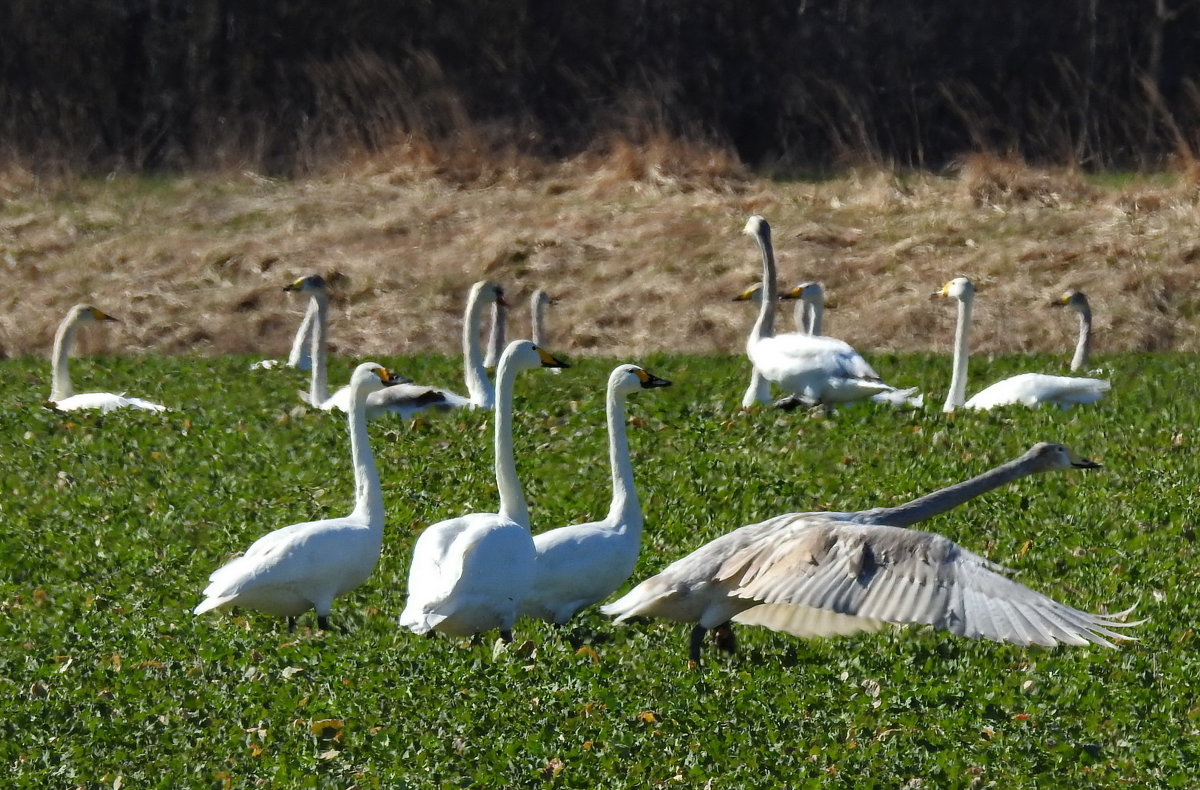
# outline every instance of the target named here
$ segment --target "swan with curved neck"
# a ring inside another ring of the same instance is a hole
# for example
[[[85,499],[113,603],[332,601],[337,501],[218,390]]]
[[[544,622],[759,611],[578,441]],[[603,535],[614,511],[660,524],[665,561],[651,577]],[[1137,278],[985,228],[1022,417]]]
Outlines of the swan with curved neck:
[[[1051,307],[1067,307],[1076,313],[1079,318],[1079,331],[1075,351],[1070,366],[1072,372],[1086,370],[1089,361],[1092,331],[1092,314],[1088,300],[1084,293],[1075,289],[1070,289],[1057,299],[1049,303]]]
[[[505,347],[505,342],[507,318],[507,304],[501,297],[491,304],[491,321],[485,356],[483,364],[486,369],[495,369]]]
[[[500,500],[499,513],[475,513],[439,522],[423,530],[415,544],[408,579],[408,599],[398,624],[419,634],[435,631],[463,637],[498,627],[504,640],[509,641],[520,601],[526,596],[535,573],[535,548],[530,530],[528,508],[516,471],[512,438],[513,385],[518,371],[540,367],[563,367],[567,366],[527,339],[511,343],[502,355],[497,372],[494,445],[496,481]]]
[[[337,410],[349,413],[351,400],[351,388],[346,385],[330,396],[327,383],[328,351],[327,341],[329,296],[327,283],[321,276],[315,274],[298,279],[283,289],[310,294],[310,308],[313,318],[310,334],[311,381],[309,394],[299,393],[302,400],[323,411]],[[388,414],[398,414],[404,419],[429,409],[442,411],[471,405],[466,398],[443,389],[410,384],[407,379],[398,379],[387,388],[376,388],[368,393],[366,403],[366,416],[368,420]]]
[[[625,408],[628,396],[641,390],[670,386],[670,382],[653,375],[638,366],[625,364],[617,367],[609,377],[606,400],[610,463],[612,479],[612,499],[607,517],[601,521],[562,527],[533,536],[536,553],[536,572],[530,593],[522,603],[521,614],[558,624],[564,623],[580,610],[604,599],[629,578],[639,554],[643,517],[634,482],[626,429]]]
[[[70,375],[68,364],[69,355],[76,331],[81,325],[96,322],[114,322],[119,320],[90,305],[79,304],[72,307],[57,328],[52,352],[52,375],[51,392],[48,404],[61,411],[68,411],[84,409],[98,409],[104,412],[122,408],[131,408],[148,411],[165,411],[165,406],[122,394],[97,392],[75,394]]]
[[[759,314],[747,342],[747,353],[755,367],[763,377],[791,395],[776,404],[789,409],[801,404],[831,406],[869,398],[873,395],[896,389],[881,381],[878,375],[855,350],[843,341],[824,336],[813,336],[794,333],[774,335],[774,322],[778,290],[770,227],[765,219],[758,215],[750,217],[743,231],[756,239],[762,255],[762,297]]]
[[[557,300],[551,297],[545,290],[538,288],[532,294],[530,300],[531,330],[531,338],[536,345],[546,345],[546,313],[547,307],[557,304]]]
[[[355,484],[355,506],[349,516],[299,523],[278,529],[256,540],[243,554],[213,572],[203,593],[206,599],[193,609],[196,614],[227,605],[245,607],[287,618],[289,629],[294,628],[296,617],[313,608],[320,628],[327,631],[333,600],[363,583],[371,575],[380,555],[385,517],[381,486],[367,435],[366,404],[368,394],[379,386],[390,387],[396,380],[385,368],[370,362],[359,365],[351,376],[348,420],[351,459]]]
[[[1041,443],[1013,461],[977,477],[896,507],[844,513],[792,513],[746,526],[713,540],[601,609],[621,621],[637,616],[654,616],[693,624],[689,655],[698,663],[705,632],[715,628],[719,646],[733,650],[730,621],[764,626],[803,637],[824,636],[877,630],[885,622],[926,624],[964,636],[1024,644],[1096,644],[1112,647],[1106,637],[1121,636],[1111,629],[1134,624],[1117,621],[1126,613],[1107,615],[1087,613],[1059,603],[999,574],[997,567],[940,535],[908,528],[1008,482],[1033,473],[1059,469],[1088,469],[1099,465],[1077,458],[1064,446]]]
[[[1021,374],[1003,380],[984,389],[969,399],[965,399],[968,355],[968,339],[975,289],[969,278],[959,277],[946,283],[933,297],[953,298],[958,304],[951,386],[943,408],[943,412],[951,412],[960,407],[983,410],[1006,405],[1019,404],[1032,407],[1050,402],[1063,408],[1098,401],[1110,388],[1109,382],[1099,379],[1031,373]]]

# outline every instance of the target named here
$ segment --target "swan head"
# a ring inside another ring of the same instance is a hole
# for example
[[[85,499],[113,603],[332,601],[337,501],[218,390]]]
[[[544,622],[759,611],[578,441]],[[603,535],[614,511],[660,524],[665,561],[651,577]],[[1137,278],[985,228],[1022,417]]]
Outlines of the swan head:
[[[732,298],[732,301],[748,301],[756,304],[761,303],[762,297],[762,285],[759,283],[749,288]]]
[[[615,368],[610,376],[609,383],[609,388],[619,394],[628,395],[647,389],[659,388],[671,386],[672,382],[656,376],[636,365],[624,364]]]
[[[570,365],[555,357],[544,349],[536,345],[531,340],[518,340],[509,344],[500,359],[499,368],[514,368],[519,371],[541,367],[552,368],[566,368]]]
[[[1042,471],[1076,469],[1088,469],[1101,468],[1101,464],[1079,456],[1064,445],[1050,442],[1042,442],[1035,445],[1025,453],[1024,458],[1032,462],[1034,471]]]
[[[504,299],[504,294],[503,287],[493,281],[483,280],[474,283],[468,296],[468,302],[487,303],[496,303],[507,307],[508,303]]]
[[[320,274],[312,274],[302,277],[283,287],[283,291],[308,293],[321,292],[327,291],[328,287],[326,280]]]
[[[786,300],[800,300],[812,303],[823,303],[824,299],[824,291],[821,283],[813,281],[809,281],[798,284],[791,289],[782,293],[780,298]]]
[[[543,305],[554,305],[559,302],[542,289],[538,289],[533,292],[531,300],[533,304],[538,306]]]
[[[1077,312],[1083,312],[1089,310],[1089,304],[1087,298],[1084,293],[1076,289],[1069,289],[1063,293],[1060,297],[1049,302],[1049,306],[1054,307],[1069,307]]]
[[[70,314],[72,322],[79,323],[88,322],[111,321],[116,322],[120,320],[88,304],[78,304],[71,308]]]
[[[944,284],[940,290],[933,293],[930,298],[935,298],[942,297],[955,299],[961,302],[970,301],[973,297],[975,292],[975,288],[971,280],[965,277],[957,277]]]
[[[356,367],[351,377],[350,382],[351,391],[356,393],[360,392],[366,394],[388,387],[410,382],[410,380],[394,374],[386,368],[376,363],[370,362],[365,362]]]
[[[743,233],[756,237],[761,241],[770,241],[770,226],[766,219],[760,215],[753,215],[748,220],[743,229]]]

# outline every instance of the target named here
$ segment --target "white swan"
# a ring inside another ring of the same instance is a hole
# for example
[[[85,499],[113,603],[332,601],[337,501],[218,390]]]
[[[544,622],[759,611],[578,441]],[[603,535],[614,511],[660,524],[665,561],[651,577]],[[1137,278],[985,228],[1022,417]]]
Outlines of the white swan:
[[[311,337],[312,327],[316,317],[317,306],[315,301],[310,300],[303,318],[294,337],[288,358],[283,364],[290,368],[306,371],[311,370]],[[252,370],[269,370],[277,368],[280,364],[279,360],[273,359],[266,359],[255,362],[250,366]],[[285,291],[290,289],[285,285]]]
[[[1089,302],[1084,293],[1075,289],[1070,289],[1057,299],[1049,303],[1051,307],[1068,307],[1079,316],[1079,331],[1075,351],[1070,366],[1072,373],[1086,370],[1090,354],[1092,327],[1092,315]]]
[[[497,373],[494,446],[496,482],[500,497],[499,513],[476,513],[439,522],[424,529],[415,544],[408,579],[408,599],[398,624],[419,634],[436,631],[456,636],[467,636],[498,627],[504,640],[511,641],[511,629],[535,572],[535,549],[529,525],[528,509],[516,471],[512,441],[512,408],[514,380],[518,371],[539,367],[563,367],[567,366],[527,339],[511,343],[502,355]]]
[[[161,412],[166,410],[165,406],[134,397],[128,397],[123,394],[97,392],[74,394],[68,366],[69,351],[76,331],[80,325],[97,321],[117,321],[119,320],[89,305],[80,304],[72,307],[57,328],[52,353],[52,377],[51,392],[48,404],[54,408],[63,411],[86,409],[97,409],[106,412],[122,408],[132,408],[141,410]]]
[[[319,275],[309,275],[285,286],[285,290],[302,292],[309,295],[314,316],[310,333],[311,381],[309,394],[299,393],[303,401],[324,411],[337,410],[349,413],[352,398],[350,385],[344,386],[332,395],[328,393],[327,375],[328,357],[327,340],[329,295],[326,281]],[[366,416],[368,420],[388,414],[397,414],[405,419],[425,410],[447,410],[471,405],[466,398],[443,389],[411,384],[408,379],[399,379],[391,386],[368,392],[366,403]]]
[[[794,319],[797,332],[801,332],[810,335],[822,335],[823,314],[825,306],[823,285],[819,282],[808,281],[796,285],[790,290],[783,293],[780,298],[784,300],[796,300],[794,311]]]
[[[803,283],[781,295],[780,299],[798,299],[794,312],[795,332],[807,334],[820,334],[821,313],[812,310],[818,298],[823,312],[823,291],[819,283]],[[770,382],[764,378],[756,368],[752,367],[752,374],[750,383],[742,399],[742,408],[748,409],[757,404],[773,403]],[[761,304],[763,283],[759,282],[733,298],[733,301],[745,301],[755,304]]]
[[[608,380],[606,403],[612,483],[612,500],[607,517],[601,521],[562,527],[535,535],[536,571],[530,592],[521,604],[521,614],[558,624],[564,623],[580,610],[607,597],[629,578],[636,564],[640,548],[643,517],[634,482],[625,421],[625,403],[629,395],[646,389],[670,386],[670,382],[653,375],[635,365],[625,364],[614,369]]]
[[[761,216],[754,215],[746,224],[744,232],[756,238],[762,252],[763,266],[762,297],[759,315],[747,343],[747,353],[755,367],[765,379],[774,383],[791,395],[776,404],[790,409],[801,404],[830,406],[866,399],[877,393],[892,391],[896,388],[882,382],[877,374],[855,350],[843,341],[823,336],[812,336],[796,333],[774,335],[775,303],[778,297],[775,265],[769,225]]]
[[[698,663],[705,632],[716,627],[719,646],[733,649],[730,621],[761,625],[804,637],[875,631],[885,622],[926,624],[963,636],[1023,644],[1113,644],[1104,637],[1119,637],[1112,629],[1137,624],[1117,621],[1128,612],[1109,615],[1091,614],[1063,605],[1001,575],[1001,568],[936,534],[907,528],[1005,483],[1034,472],[1098,466],[1076,458],[1063,445],[1037,444],[1019,458],[971,479],[897,507],[846,513],[791,513],[737,529],[699,548],[600,610],[622,621],[635,616],[653,616],[694,624],[689,655]]]
[[[1092,403],[1100,399],[1110,388],[1109,382],[1098,379],[1031,373],[1022,374],[1005,379],[984,389],[968,400],[965,399],[968,356],[968,336],[975,290],[971,281],[964,277],[958,277],[946,283],[933,297],[954,298],[958,303],[958,313],[954,347],[952,380],[943,411],[952,412],[958,407],[985,410],[1004,405],[1021,404],[1031,407],[1050,402],[1065,409],[1074,404]]]
[[[194,610],[195,615],[226,605],[241,606],[288,618],[289,629],[294,628],[296,616],[314,608],[319,628],[326,631],[333,599],[361,585],[370,575],[380,555],[385,516],[381,488],[367,434],[365,410],[368,392],[378,385],[389,386],[394,380],[386,369],[374,363],[362,363],[351,376],[351,405],[348,418],[351,455],[355,481],[355,508],[349,516],[295,524],[275,530],[255,541],[243,555],[216,569],[203,593],[205,598]]]

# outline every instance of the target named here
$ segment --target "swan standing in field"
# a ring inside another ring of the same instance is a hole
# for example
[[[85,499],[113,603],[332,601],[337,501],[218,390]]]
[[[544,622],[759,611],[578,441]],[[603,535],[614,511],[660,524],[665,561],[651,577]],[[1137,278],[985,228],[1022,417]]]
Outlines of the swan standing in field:
[[[296,616],[314,608],[320,630],[329,630],[328,616],[335,598],[358,587],[371,575],[380,555],[385,515],[380,483],[369,442],[366,425],[366,403],[369,392],[377,386],[390,387],[395,380],[385,368],[370,362],[359,365],[351,376],[348,418],[351,455],[355,481],[355,508],[349,516],[295,524],[275,530],[255,541],[246,552],[215,571],[203,593],[206,599],[193,609],[196,615],[226,605],[241,606],[287,618],[289,630],[294,629]]]
[[[289,284],[285,289],[309,294],[314,318],[310,333],[311,381],[309,394],[299,393],[303,401],[324,411],[337,410],[349,413],[351,399],[351,389],[349,385],[342,387],[331,396],[328,392],[327,375],[328,357],[327,340],[329,295],[326,281],[319,275],[309,275]],[[366,403],[366,416],[368,420],[392,413],[407,418],[427,409],[444,410],[467,406],[470,402],[461,396],[443,389],[410,384],[407,379],[398,380],[391,386],[368,393]]]
[[[536,572],[529,594],[522,603],[521,614],[556,624],[564,623],[580,610],[607,597],[629,578],[636,564],[640,548],[643,517],[636,491],[630,459],[625,416],[627,396],[642,390],[670,386],[670,382],[653,375],[638,366],[626,364],[614,369],[608,380],[606,403],[612,483],[612,499],[608,516],[601,521],[563,527],[538,534],[533,538],[536,551]]]
[[[823,290],[819,283],[810,283],[799,284],[791,290],[781,295],[780,299],[798,299],[793,315],[797,332],[811,335],[820,333],[821,317],[823,309]],[[742,408],[749,409],[755,405],[772,403],[770,382],[763,377],[757,368],[752,367],[752,374],[750,383],[742,399]],[[761,305],[763,286],[760,282],[736,296],[732,301],[745,301]],[[819,299],[820,309],[816,308]]]
[[[439,522],[424,529],[415,544],[408,579],[408,599],[398,624],[418,634],[436,630],[454,636],[468,636],[497,627],[505,641],[511,641],[511,629],[534,577],[536,560],[528,509],[516,471],[512,440],[514,380],[518,371],[541,367],[563,367],[567,365],[526,339],[509,344],[498,365],[494,444],[496,481],[500,499],[499,513],[475,513]]]
[[[943,411],[952,412],[958,407],[985,410],[1004,405],[1021,404],[1031,407],[1050,403],[1066,408],[1074,404],[1092,403],[1100,399],[1110,388],[1109,382],[1099,379],[1031,373],[1021,374],[1003,380],[984,389],[968,400],[965,399],[968,356],[968,336],[975,290],[971,281],[963,276],[948,282],[932,296],[954,299],[959,303],[954,347],[952,380]]]
[[[1107,615],[1087,613],[1057,602],[1002,575],[1001,568],[942,536],[908,528],[1006,483],[1035,472],[1099,466],[1077,458],[1063,445],[1040,443],[1021,456],[986,473],[899,506],[855,512],[787,514],[740,528],[706,544],[601,609],[621,621],[640,615],[693,623],[689,656],[698,663],[705,632],[715,628],[719,647],[734,649],[730,622],[760,625],[806,638],[877,630],[884,623],[929,625],[963,636],[1027,645],[1086,644],[1113,646],[1105,637],[1120,637],[1112,629],[1137,624],[1118,621],[1128,612]]]
[[[778,297],[775,264],[769,224],[760,216],[754,215],[746,224],[744,232],[754,237],[760,246],[763,262],[762,298],[759,315],[747,343],[747,353],[755,367],[765,379],[774,383],[791,395],[776,403],[785,408],[793,408],[801,404],[831,406],[866,399],[877,393],[892,391],[896,388],[882,382],[877,374],[855,350],[843,341],[823,336],[812,336],[796,333],[774,335],[775,303]]]
[[[52,382],[49,404],[62,412],[83,409],[97,409],[106,412],[122,408],[132,408],[141,410],[161,412],[166,410],[165,406],[122,394],[98,392],[74,394],[72,383],[68,367],[68,357],[75,333],[81,324],[99,321],[117,321],[119,320],[89,305],[81,304],[72,307],[57,328],[52,353]]]
[[[1087,297],[1081,292],[1075,289],[1070,289],[1057,299],[1049,303],[1051,307],[1068,307],[1079,316],[1079,332],[1075,351],[1070,366],[1072,373],[1086,370],[1090,354],[1092,327],[1092,314]]]

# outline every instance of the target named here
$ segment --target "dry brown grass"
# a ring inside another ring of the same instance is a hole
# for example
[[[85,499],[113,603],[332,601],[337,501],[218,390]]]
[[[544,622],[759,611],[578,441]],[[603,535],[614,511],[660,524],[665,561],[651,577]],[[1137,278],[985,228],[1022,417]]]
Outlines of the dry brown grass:
[[[125,319],[117,330],[89,333],[91,351],[284,354],[302,308],[279,288],[306,271],[338,272],[331,337],[337,352],[356,355],[457,350],[462,297],[472,281],[485,277],[503,282],[520,306],[533,287],[545,287],[562,300],[549,317],[557,350],[634,357],[648,351],[732,352],[740,349],[752,314],[728,299],[758,277],[759,261],[753,242],[738,233],[748,214],[761,213],[772,222],[783,280],[823,279],[833,302],[827,330],[865,350],[949,349],[953,320],[952,307],[925,297],[952,275],[969,274],[978,284],[976,351],[1067,351],[1075,326],[1041,304],[1071,285],[1086,290],[1096,311],[1099,350],[1200,349],[1195,322],[1200,281],[1200,188],[1187,173],[1102,187],[1072,172],[1040,171],[1004,158],[971,157],[949,177],[856,169],[832,181],[779,183],[753,178],[725,153],[660,137],[637,146],[614,142],[579,160],[555,166],[501,151],[483,139],[447,154],[412,141],[318,178],[283,183],[247,173],[159,182],[121,176],[106,182],[46,182],[19,170],[0,174],[0,259],[8,286],[0,297],[0,355],[46,354],[58,318],[71,303],[87,300]],[[522,328],[528,317],[518,308],[512,318]]]

